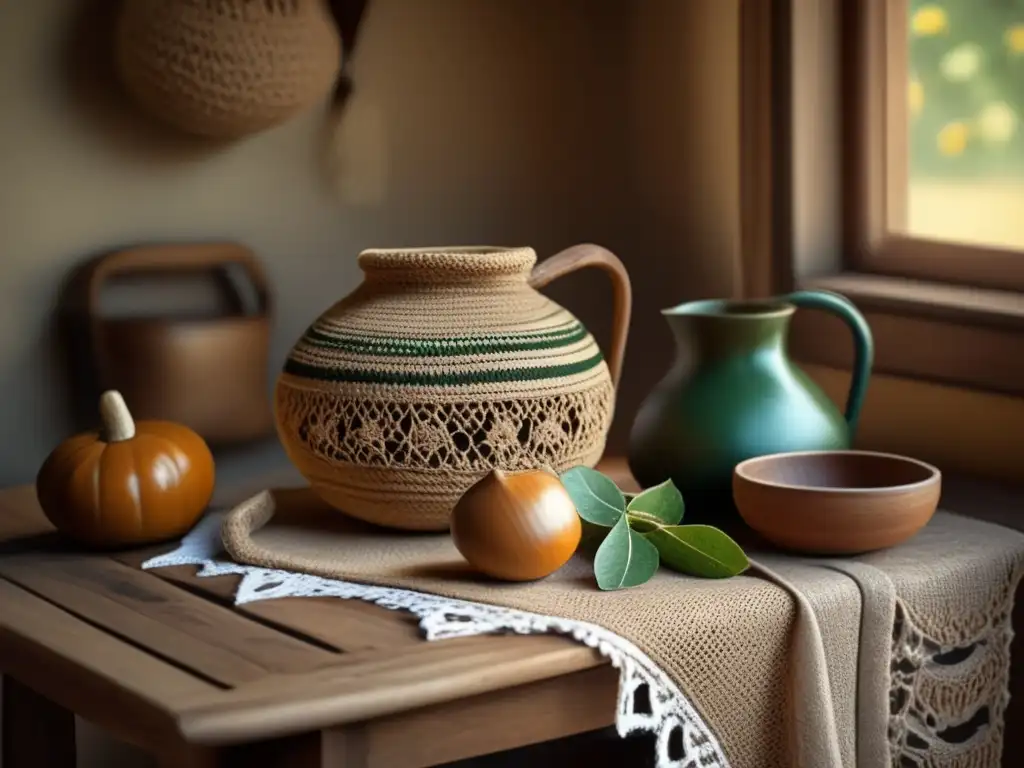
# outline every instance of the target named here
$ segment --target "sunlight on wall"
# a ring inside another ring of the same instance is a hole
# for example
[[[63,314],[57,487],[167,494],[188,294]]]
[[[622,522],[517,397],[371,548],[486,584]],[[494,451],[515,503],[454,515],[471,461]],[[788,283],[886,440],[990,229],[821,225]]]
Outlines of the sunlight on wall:
[[[874,374],[869,386],[855,448],[886,451],[913,456],[935,463],[944,468],[986,478],[1019,481],[1021,472],[1021,436],[1024,432],[1024,400],[1014,397],[965,389],[882,374]],[[824,366],[801,364],[803,368],[836,403],[844,403],[848,392],[850,372]]]

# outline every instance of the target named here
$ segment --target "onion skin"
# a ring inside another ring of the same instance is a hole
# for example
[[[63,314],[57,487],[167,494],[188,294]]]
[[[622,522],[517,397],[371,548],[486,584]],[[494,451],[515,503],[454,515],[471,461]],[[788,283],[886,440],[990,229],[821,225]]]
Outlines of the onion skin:
[[[557,476],[551,470],[535,470],[509,475],[496,468],[466,491],[453,509],[450,524],[451,534],[456,548],[476,570],[499,580],[521,582],[543,578],[558,570],[572,557],[581,539],[582,528],[574,503]]]

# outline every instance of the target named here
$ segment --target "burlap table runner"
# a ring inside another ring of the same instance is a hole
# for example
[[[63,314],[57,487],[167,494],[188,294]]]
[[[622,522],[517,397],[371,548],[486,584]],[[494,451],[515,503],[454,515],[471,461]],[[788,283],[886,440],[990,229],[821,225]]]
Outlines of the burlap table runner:
[[[548,579],[523,585],[485,581],[470,571],[446,535],[390,532],[352,520],[328,508],[306,489],[261,493],[235,508],[225,519],[222,535],[226,550],[237,562],[355,582],[399,588],[598,625],[634,643],[679,687],[706,725],[726,758],[700,765],[729,765],[733,768],[879,768],[884,765],[995,768],[1000,765],[1004,712],[1008,697],[1010,622],[1014,593],[1024,565],[1024,536],[1011,530],[941,511],[918,537],[895,549],[843,560],[795,558],[766,551],[750,551],[754,565],[749,573],[729,580],[701,580],[663,570],[644,586],[616,592],[600,592],[594,584],[591,562],[581,554]],[[704,736],[691,731],[692,743],[699,746]],[[954,738],[946,730],[961,725]]]

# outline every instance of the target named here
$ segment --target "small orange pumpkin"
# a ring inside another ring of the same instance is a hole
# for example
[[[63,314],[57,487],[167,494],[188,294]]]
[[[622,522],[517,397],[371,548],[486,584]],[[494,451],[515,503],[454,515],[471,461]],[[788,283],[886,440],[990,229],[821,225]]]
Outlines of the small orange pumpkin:
[[[75,435],[56,447],[46,459],[36,477],[37,498],[46,516],[59,531],[87,545],[103,548],[146,544],[176,538],[187,532],[204,512],[213,494],[215,477],[213,456],[203,439],[188,427],[168,421],[141,421],[136,425],[120,393],[112,390],[101,394],[99,408],[103,430]]]

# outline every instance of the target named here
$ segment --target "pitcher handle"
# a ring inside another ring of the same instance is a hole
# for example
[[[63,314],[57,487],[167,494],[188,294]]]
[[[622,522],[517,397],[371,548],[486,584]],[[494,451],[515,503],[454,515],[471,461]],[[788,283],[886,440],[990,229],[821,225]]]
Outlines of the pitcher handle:
[[[612,384],[617,390],[621,374],[631,315],[632,296],[630,279],[624,265],[611,251],[595,244],[580,244],[568,248],[544,260],[533,269],[528,282],[531,287],[538,289],[567,274],[586,267],[598,267],[609,275],[613,288],[613,327],[611,343],[607,358]]]
[[[781,299],[799,308],[816,309],[830,313],[841,319],[849,328],[853,336],[855,354],[851,382],[844,415],[848,425],[851,441],[855,436],[872,368],[874,355],[873,337],[868,323],[852,302],[843,295],[831,291],[819,290],[804,290],[788,294]]]

